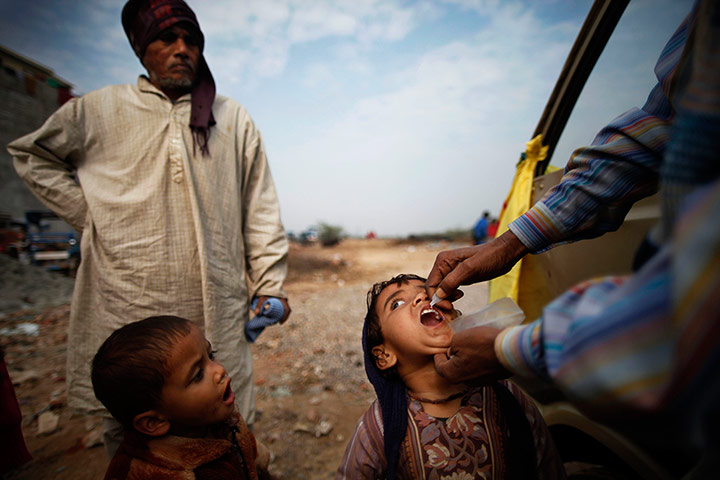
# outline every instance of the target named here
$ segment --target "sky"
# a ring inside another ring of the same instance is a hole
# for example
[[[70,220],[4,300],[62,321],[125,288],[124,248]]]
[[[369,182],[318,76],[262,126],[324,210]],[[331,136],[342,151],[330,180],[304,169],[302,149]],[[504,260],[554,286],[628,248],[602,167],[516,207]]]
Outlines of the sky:
[[[350,235],[404,236],[472,227],[485,209],[496,217],[511,185],[517,159],[529,141],[572,45],[591,6],[591,0],[187,0],[196,13],[205,37],[205,56],[215,79],[218,92],[245,105],[263,136],[286,230],[297,233],[320,222],[340,226]],[[110,84],[135,83],[143,68],[132,51],[119,21],[123,0],[0,0],[0,44],[53,69],[57,75],[73,84],[77,96]],[[664,44],[691,7],[691,0],[631,0],[586,86],[553,157],[552,165],[563,166],[574,148],[588,144],[602,126],[627,109],[642,106],[655,81],[652,68]]]

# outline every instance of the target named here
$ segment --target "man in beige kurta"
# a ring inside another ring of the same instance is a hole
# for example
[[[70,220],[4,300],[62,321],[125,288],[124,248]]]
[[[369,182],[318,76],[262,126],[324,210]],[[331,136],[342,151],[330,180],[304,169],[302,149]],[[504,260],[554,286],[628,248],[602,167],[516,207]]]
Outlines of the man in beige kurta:
[[[179,315],[199,324],[217,351],[216,357],[228,370],[240,410],[249,425],[254,422],[254,408],[251,351],[244,335],[250,297],[268,296],[286,298],[282,285],[286,275],[287,240],[280,218],[277,199],[260,134],[244,107],[231,99],[216,95],[212,104],[212,119],[205,154],[195,143],[190,125],[193,91],[174,99],[143,75],[136,84],[103,88],[67,102],[38,130],[11,143],[8,148],[14,158],[16,170],[30,188],[46,205],[82,233],[82,256],[73,297],[68,343],[68,401],[73,410],[88,414],[108,415],[93,394],[89,366],[100,344],[118,327],[157,314]]]

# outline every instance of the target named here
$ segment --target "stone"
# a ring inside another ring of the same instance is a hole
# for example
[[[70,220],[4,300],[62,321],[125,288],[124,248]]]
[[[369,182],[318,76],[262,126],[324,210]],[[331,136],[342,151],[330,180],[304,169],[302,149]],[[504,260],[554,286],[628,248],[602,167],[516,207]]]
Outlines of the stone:
[[[47,411],[39,415],[38,420],[38,434],[45,435],[53,433],[58,427],[60,416],[50,411]]]
[[[103,437],[102,427],[97,427],[90,431],[85,434],[82,438],[82,443],[85,448],[88,449],[104,444]]]
[[[314,432],[315,436],[319,438],[319,437],[327,435],[331,432],[333,428],[333,424],[327,420],[323,420],[315,427]]]
[[[26,382],[33,380],[37,380],[39,377],[38,371],[33,370],[16,371],[14,370],[9,372],[9,375],[12,381],[14,386],[18,386]]]
[[[320,417],[319,416],[318,410],[315,408],[311,408],[307,410],[305,415],[306,417],[309,421],[314,423],[318,421]]]

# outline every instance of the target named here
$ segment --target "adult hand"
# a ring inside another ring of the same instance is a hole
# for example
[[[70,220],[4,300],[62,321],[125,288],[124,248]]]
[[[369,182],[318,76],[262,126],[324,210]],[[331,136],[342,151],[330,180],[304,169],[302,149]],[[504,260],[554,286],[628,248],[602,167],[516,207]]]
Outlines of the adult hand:
[[[261,312],[261,308],[265,301],[271,298],[276,298],[281,301],[283,305],[285,313],[283,317],[278,323],[282,324],[286,322],[291,312],[291,309],[288,302],[286,298],[265,296],[264,295],[259,297],[256,306],[254,310],[255,315],[257,315]]]
[[[455,334],[447,353],[438,354],[434,355],[435,368],[440,375],[453,383],[489,384],[497,380],[511,376],[511,373],[504,368],[495,355],[494,344],[495,339],[501,330],[496,328],[488,327],[474,327]]]
[[[425,284],[431,297],[435,292],[440,299],[452,298],[452,293],[461,285],[467,285],[491,279],[507,273],[519,259],[523,257],[529,251],[509,229],[499,237],[485,244],[441,252],[437,257]]]

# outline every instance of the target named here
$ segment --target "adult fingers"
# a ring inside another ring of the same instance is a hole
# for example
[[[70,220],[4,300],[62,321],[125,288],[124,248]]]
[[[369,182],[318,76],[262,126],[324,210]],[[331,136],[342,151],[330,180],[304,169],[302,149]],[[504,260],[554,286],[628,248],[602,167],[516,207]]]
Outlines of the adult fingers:
[[[261,313],[263,306],[265,303],[270,297],[266,296],[261,296],[257,298],[257,301],[256,306],[254,310],[254,314],[257,315]]]
[[[435,368],[439,375],[451,382],[456,383],[462,380],[456,380],[460,371],[458,367],[458,359],[454,356],[450,356],[445,352],[434,355]]]
[[[291,310],[287,299],[280,297],[272,297],[263,295],[263,296],[258,297],[256,308],[254,310],[255,315],[261,314],[261,310],[266,301],[271,298],[276,298],[282,302],[284,310],[284,314],[279,323],[281,324],[286,322],[289,317]]]
[[[443,282],[447,275],[451,274],[458,264],[462,264],[464,260],[473,255],[472,247],[466,247],[453,250],[440,252],[437,256],[433,266],[427,278],[426,286],[430,295],[436,292],[438,286]],[[458,284],[448,290],[437,292],[440,298],[445,298],[457,288]]]
[[[495,278],[508,272],[516,262],[529,251],[512,232],[508,230],[499,237],[487,243],[473,247],[464,250],[462,259],[456,262],[453,268],[448,270],[437,285],[437,290],[447,293],[455,289],[460,285],[467,285]],[[443,298],[442,294],[438,293],[439,297]]]
[[[452,298],[460,285],[466,285],[474,283],[473,277],[476,273],[473,265],[468,262],[471,257],[459,263],[445,275],[438,285],[437,290],[437,294],[439,298]]]
[[[287,299],[278,297],[280,298],[279,299],[283,304],[285,312],[284,316],[283,317],[280,321],[279,323],[282,324],[286,322],[289,317],[291,312],[291,308]]]

